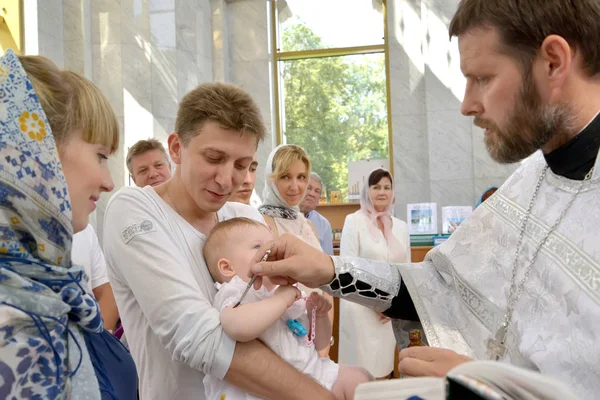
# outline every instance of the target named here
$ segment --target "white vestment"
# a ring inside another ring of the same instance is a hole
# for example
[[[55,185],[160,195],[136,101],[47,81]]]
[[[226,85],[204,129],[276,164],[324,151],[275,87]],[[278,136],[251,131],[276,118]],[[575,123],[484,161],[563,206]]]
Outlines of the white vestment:
[[[546,164],[542,153],[538,152],[509,178],[499,191],[480,206],[474,212],[447,241],[430,252],[423,263],[398,265],[402,278],[410,293],[431,346],[448,348],[479,360],[489,359],[487,343],[501,325],[506,310],[512,275],[512,267],[522,222],[541,173]],[[581,398],[598,398],[600,391],[600,175],[596,175],[586,183],[557,228],[552,232],[536,259],[516,305],[508,333],[506,362],[540,371],[569,385]],[[516,282],[520,283],[536,249],[582,183],[557,176],[549,169],[542,183],[524,234],[522,249],[519,255]]]

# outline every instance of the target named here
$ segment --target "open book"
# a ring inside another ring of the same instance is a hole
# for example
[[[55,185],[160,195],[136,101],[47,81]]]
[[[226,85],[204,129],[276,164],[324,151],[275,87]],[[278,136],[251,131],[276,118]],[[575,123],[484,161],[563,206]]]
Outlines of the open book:
[[[412,378],[362,384],[356,389],[355,400],[401,400],[413,398],[426,400],[469,399],[502,400],[507,399],[539,400],[544,399],[577,400],[571,389],[554,378],[508,364],[492,361],[474,361],[459,365],[448,373],[445,378]]]

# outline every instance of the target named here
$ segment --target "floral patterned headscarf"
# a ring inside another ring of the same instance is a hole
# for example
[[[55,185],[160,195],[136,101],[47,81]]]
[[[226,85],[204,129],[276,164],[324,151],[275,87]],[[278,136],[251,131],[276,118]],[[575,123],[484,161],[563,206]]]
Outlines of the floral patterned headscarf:
[[[103,327],[97,303],[85,289],[85,276],[80,267],[71,265],[72,218],[70,201],[66,183],[49,123],[31,83],[17,56],[10,49],[0,60],[0,344],[0,398],[61,398],[65,396],[74,399],[100,399],[100,393],[96,376],[88,354],[82,332],[101,332]]]

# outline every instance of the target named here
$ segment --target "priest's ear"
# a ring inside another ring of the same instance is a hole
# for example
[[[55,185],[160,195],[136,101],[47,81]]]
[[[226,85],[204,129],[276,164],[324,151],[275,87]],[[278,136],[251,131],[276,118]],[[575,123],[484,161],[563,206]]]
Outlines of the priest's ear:
[[[539,50],[537,58],[539,68],[535,68],[544,75],[538,77],[542,79],[550,95],[554,95],[556,91],[561,91],[564,85],[566,80],[574,67],[582,62],[581,58],[563,37],[556,35],[549,35],[542,43]]]

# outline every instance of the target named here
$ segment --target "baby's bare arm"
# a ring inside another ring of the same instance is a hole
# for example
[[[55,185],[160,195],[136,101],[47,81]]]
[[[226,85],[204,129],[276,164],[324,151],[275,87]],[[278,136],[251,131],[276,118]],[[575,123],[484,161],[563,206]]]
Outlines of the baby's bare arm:
[[[223,329],[228,336],[239,342],[246,342],[257,338],[276,322],[285,312],[300,296],[300,292],[294,286],[280,286],[272,297],[252,303],[243,304],[235,308],[228,307],[221,311],[220,319]]]

